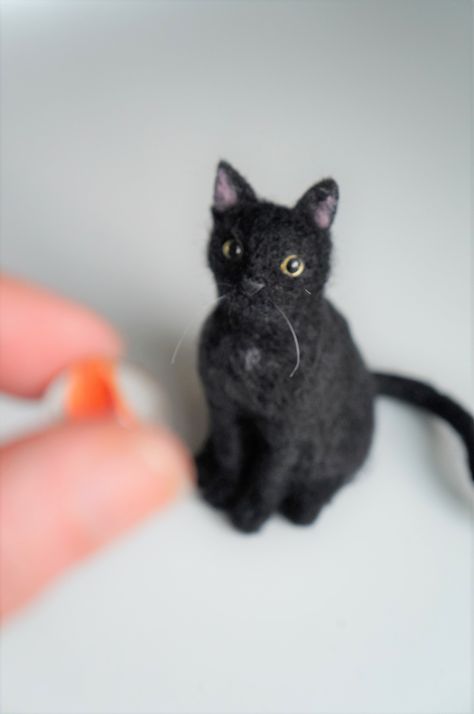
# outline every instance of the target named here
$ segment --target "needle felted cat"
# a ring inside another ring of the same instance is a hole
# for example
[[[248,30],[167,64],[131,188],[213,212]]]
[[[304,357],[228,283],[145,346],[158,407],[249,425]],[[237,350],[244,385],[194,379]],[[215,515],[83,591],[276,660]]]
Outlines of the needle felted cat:
[[[258,199],[249,184],[227,162],[220,162],[217,172],[212,212],[214,221],[208,248],[209,265],[215,277],[219,296],[218,304],[203,326],[200,344],[199,367],[210,411],[210,434],[197,460],[199,486],[207,502],[228,512],[234,525],[244,532],[256,531],[276,511],[298,524],[310,524],[337,490],[350,480],[367,457],[374,429],[374,398],[380,393],[426,408],[446,420],[460,433],[467,447],[471,472],[474,476],[474,420],[464,409],[426,384],[399,376],[370,373],[353,341],[346,321],[325,297],[324,290],[330,271],[331,243],[330,230],[338,204],[338,186],[332,179],[324,179],[308,190],[292,209]]]

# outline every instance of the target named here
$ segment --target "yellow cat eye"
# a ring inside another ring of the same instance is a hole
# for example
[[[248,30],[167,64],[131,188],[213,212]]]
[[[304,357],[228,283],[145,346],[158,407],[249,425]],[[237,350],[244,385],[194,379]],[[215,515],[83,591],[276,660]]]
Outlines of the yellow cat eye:
[[[303,272],[305,268],[303,260],[296,255],[288,255],[283,261],[280,265],[280,270],[285,274],[291,277],[296,277],[300,276]]]
[[[227,259],[232,260],[237,260],[241,258],[243,253],[243,248],[240,242],[236,239],[228,239],[222,246],[222,250],[223,254]]]

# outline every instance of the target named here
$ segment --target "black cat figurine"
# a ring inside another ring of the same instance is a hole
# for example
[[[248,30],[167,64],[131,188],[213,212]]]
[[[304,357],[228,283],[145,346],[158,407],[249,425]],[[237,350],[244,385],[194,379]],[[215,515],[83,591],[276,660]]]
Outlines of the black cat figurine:
[[[227,162],[219,162],[214,191],[213,226],[208,249],[208,262],[216,280],[219,297],[216,307],[205,323],[200,340],[199,369],[206,393],[210,415],[210,434],[197,460],[199,486],[207,502],[228,512],[235,527],[246,532],[256,531],[276,511],[297,524],[311,524],[336,491],[350,480],[368,455],[374,428],[374,398],[382,393],[428,409],[449,422],[463,437],[468,451],[471,474],[474,474],[474,420],[464,409],[423,382],[369,371],[352,339],[347,322],[323,294],[330,271],[331,244],[330,229],[337,209],[339,193],[334,179],[324,179],[308,190],[292,209],[258,199],[250,185]]]

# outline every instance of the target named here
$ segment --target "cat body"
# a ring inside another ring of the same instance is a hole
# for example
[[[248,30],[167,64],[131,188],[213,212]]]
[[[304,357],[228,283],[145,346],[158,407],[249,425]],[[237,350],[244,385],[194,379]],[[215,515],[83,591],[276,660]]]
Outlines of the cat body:
[[[323,294],[330,270],[331,241],[330,228],[336,212],[339,193],[336,183],[329,178],[313,186],[292,209],[257,200],[252,188],[228,163],[220,162],[217,173],[213,208],[214,224],[209,243],[208,260],[216,280],[219,297],[217,305],[203,326],[199,351],[199,370],[209,406],[210,434],[197,460],[199,485],[207,502],[228,512],[234,525],[245,532],[256,531],[276,511],[298,524],[310,524],[336,491],[351,479],[367,457],[374,429],[374,400],[383,379],[369,372],[352,338],[347,322]]]

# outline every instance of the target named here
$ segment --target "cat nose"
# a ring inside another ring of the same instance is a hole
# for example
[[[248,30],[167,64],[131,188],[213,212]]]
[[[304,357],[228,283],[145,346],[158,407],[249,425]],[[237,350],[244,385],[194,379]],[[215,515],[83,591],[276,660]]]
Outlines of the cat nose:
[[[242,281],[242,285],[244,293],[249,297],[256,295],[259,291],[265,287],[265,283],[260,281],[253,280],[245,277]]]

